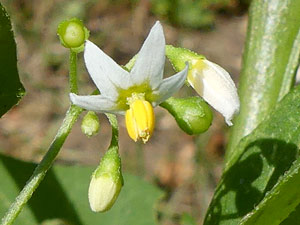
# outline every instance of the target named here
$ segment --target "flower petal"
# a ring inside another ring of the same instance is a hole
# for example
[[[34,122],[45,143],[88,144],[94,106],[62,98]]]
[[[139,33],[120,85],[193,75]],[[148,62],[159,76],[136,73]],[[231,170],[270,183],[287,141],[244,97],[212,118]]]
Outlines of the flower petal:
[[[234,114],[238,113],[240,105],[239,99],[235,85],[230,76],[228,72],[218,65],[207,60],[203,60],[203,67],[200,69],[195,68],[189,73],[188,77],[188,81],[195,90],[201,96],[213,107],[222,114],[225,118],[226,123],[230,126],[232,125],[232,121]]]
[[[131,73],[134,84],[140,84],[148,80],[153,89],[156,89],[162,80],[165,61],[165,39],[162,26],[158,20],[151,30],[140,51],[139,51],[137,59],[132,69]]]
[[[103,52],[103,51],[90,41],[86,41],[84,54],[84,58],[87,69],[92,79],[100,91],[102,95],[108,96],[116,98],[118,95],[117,88],[127,89],[131,85],[131,81],[129,73],[120,66],[111,58]]]
[[[156,94],[160,97],[153,102],[152,103],[154,107],[156,106],[170,97],[182,87],[187,77],[188,68],[188,64],[186,62],[186,67],[181,71],[172,76],[167,78],[162,81],[157,90],[154,90],[153,94],[156,95]]]
[[[106,112],[118,114],[124,114],[124,112],[118,109],[117,104],[106,97],[101,95],[95,95],[79,96],[73,93],[70,93],[70,98],[73,104],[85,109],[88,110],[99,112]]]

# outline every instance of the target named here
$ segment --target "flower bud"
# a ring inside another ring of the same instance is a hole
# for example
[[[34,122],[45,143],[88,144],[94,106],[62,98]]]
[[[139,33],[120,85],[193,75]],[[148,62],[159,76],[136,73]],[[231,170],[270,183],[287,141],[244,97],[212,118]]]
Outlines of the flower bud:
[[[188,134],[191,135],[199,134],[207,131],[211,124],[212,123],[213,115],[211,110],[207,103],[201,98],[197,97],[179,98],[174,98],[172,97],[159,105],[166,109],[174,116],[174,117],[179,127]]]
[[[121,160],[118,153],[118,146],[114,146],[109,149],[103,157],[98,168],[93,172],[89,188],[89,192],[88,196],[91,209],[95,212],[104,212],[108,210],[112,207],[118,196],[120,192],[123,185],[123,179],[121,171]]]
[[[83,51],[85,42],[88,38],[89,36],[89,32],[85,26],[83,25],[82,21],[76,18],[72,18],[72,19],[67,20],[60,23],[57,30],[57,33],[60,39],[61,43],[64,47],[69,48],[73,51],[78,53],[82,51]]]
[[[99,130],[100,126],[99,119],[96,113],[92,111],[89,111],[84,117],[81,124],[81,129],[84,134],[89,137],[91,137],[97,134]]]
[[[229,73],[219,66],[218,65],[207,60],[202,56],[189,50],[182,48],[176,48],[172,46],[166,46],[166,54],[168,58],[171,62],[174,68],[178,71],[184,68],[184,62],[189,61],[189,70],[187,79],[189,84],[193,87],[198,94],[213,107],[222,114],[225,118],[226,123],[230,126],[233,125],[231,121],[236,113],[238,113],[240,105],[239,99],[235,85],[230,76]]]

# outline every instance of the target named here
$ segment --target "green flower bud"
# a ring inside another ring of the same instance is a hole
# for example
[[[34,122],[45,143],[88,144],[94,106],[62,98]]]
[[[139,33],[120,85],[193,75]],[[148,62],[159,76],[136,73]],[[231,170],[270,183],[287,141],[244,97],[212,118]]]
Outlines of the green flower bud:
[[[207,131],[210,126],[212,122],[213,116],[211,109],[208,105],[202,98],[198,97],[178,98],[174,98],[172,97],[159,105],[166,109],[174,116],[174,117],[179,127],[189,135],[199,134]]]
[[[91,111],[89,111],[84,117],[81,124],[81,129],[84,134],[89,137],[91,137],[97,134],[100,128],[99,118],[98,117],[95,112]]]
[[[71,18],[73,19],[66,20],[61,22],[58,27],[57,32],[58,35],[60,39],[61,43],[64,47],[69,48],[73,51],[78,53],[82,51],[83,51],[85,42],[88,38],[89,36],[89,32],[87,28],[83,25],[82,21],[76,18]]]
[[[109,148],[109,149],[103,157],[98,168],[93,172],[89,188],[89,192],[88,196],[91,209],[95,212],[104,212],[108,210],[112,207],[118,196],[120,192],[123,185],[123,179],[121,171],[121,161],[120,157],[118,153],[118,146],[114,146]]]

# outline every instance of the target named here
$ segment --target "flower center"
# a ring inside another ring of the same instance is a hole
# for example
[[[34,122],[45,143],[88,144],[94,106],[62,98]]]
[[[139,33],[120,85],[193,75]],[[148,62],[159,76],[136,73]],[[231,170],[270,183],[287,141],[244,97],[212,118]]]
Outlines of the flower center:
[[[127,98],[127,104],[129,105],[129,109],[126,112],[125,118],[126,120],[126,126],[129,136],[135,141],[139,140],[140,138],[145,143],[148,141],[152,134],[154,127],[155,120],[153,108],[151,104],[147,101],[145,100],[144,95],[143,93],[133,93],[131,97]]]

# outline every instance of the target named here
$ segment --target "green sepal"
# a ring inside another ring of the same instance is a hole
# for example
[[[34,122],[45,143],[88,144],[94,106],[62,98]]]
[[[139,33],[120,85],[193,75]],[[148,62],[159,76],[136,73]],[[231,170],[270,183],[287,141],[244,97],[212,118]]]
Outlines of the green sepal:
[[[213,116],[212,110],[208,105],[202,98],[198,97],[177,98],[171,97],[164,102],[159,105],[166,109],[175,119],[179,127],[185,132],[190,135],[200,134],[208,130],[212,122]]]
[[[185,48],[175,47],[171,45],[166,45],[166,55],[169,60],[171,63],[175,71],[178,72],[184,69],[186,65],[185,62],[188,62],[189,64],[189,69],[193,68],[192,67],[191,63],[194,61],[198,60],[202,60],[206,58],[205,57],[190,50]]]
[[[84,49],[84,45],[85,41],[89,38],[89,31],[84,25],[82,21],[77,18],[71,18],[71,19],[63,21],[58,25],[57,33],[60,39],[61,44],[65,47],[76,53],[82,52]]]
[[[118,146],[110,146],[106,153],[105,154],[102,158],[99,165],[95,171],[94,170],[93,176],[95,176],[97,178],[101,176],[111,176],[114,181],[114,182],[118,183],[120,181],[123,187],[124,182],[121,170],[121,160],[120,156],[118,152]]]

